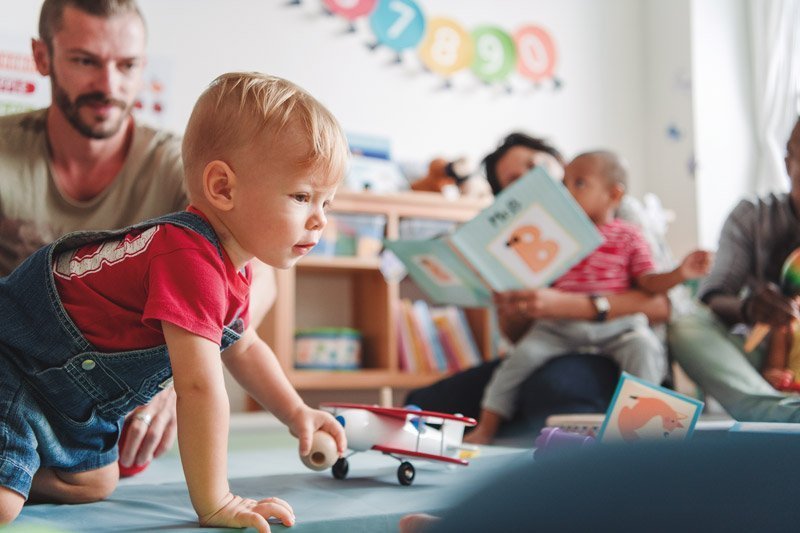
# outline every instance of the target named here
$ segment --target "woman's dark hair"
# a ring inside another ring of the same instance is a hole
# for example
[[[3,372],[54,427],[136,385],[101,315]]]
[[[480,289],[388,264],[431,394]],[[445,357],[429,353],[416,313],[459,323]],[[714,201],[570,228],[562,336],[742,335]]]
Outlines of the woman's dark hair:
[[[496,164],[508,150],[516,146],[522,146],[538,152],[548,153],[557,159],[560,163],[564,164],[564,158],[560,152],[543,139],[534,137],[520,132],[514,132],[505,137],[505,138],[496,150],[485,156],[482,162],[484,166],[487,179],[495,195],[499,193],[502,188],[497,178],[496,171]]]

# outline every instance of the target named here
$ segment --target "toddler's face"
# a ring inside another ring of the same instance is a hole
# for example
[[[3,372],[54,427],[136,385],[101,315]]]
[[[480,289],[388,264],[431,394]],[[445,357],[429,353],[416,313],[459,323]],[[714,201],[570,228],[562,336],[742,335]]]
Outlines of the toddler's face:
[[[611,217],[619,202],[619,198],[615,196],[614,187],[602,172],[602,164],[593,157],[578,157],[566,166],[563,183],[592,221],[598,224],[605,223]]]
[[[249,150],[243,150],[234,168],[236,173],[239,187],[236,194],[236,206],[228,215],[226,222],[239,246],[249,254],[274,267],[283,269],[292,267],[299,259],[307,254],[319,240],[327,221],[325,213],[343,176],[325,176],[319,174],[320,170],[301,163],[307,156],[307,140],[291,125],[279,135],[277,141],[268,146],[258,142],[252,143]]]

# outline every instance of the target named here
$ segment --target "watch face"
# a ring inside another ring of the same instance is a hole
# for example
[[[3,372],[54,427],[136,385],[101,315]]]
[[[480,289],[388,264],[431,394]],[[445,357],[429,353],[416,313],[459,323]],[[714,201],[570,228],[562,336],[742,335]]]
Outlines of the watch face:
[[[594,301],[596,308],[598,312],[609,312],[610,306],[608,299],[604,297],[596,297]]]

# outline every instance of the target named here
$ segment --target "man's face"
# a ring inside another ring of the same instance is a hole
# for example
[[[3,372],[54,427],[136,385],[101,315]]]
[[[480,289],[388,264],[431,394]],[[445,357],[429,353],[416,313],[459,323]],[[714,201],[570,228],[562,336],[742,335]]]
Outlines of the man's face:
[[[52,50],[47,50],[44,43],[33,44],[39,72],[51,77],[53,104],[80,134],[93,139],[109,138],[118,132],[128,119],[135,100],[141,88],[142,72],[145,62],[145,45],[146,39],[144,26],[137,13],[128,13],[108,18],[102,18],[90,15],[71,7],[65,7],[62,28],[53,35]]]
[[[785,161],[787,173],[790,179],[790,185],[794,195],[800,195],[800,119],[794,127],[790,137],[787,143]]]

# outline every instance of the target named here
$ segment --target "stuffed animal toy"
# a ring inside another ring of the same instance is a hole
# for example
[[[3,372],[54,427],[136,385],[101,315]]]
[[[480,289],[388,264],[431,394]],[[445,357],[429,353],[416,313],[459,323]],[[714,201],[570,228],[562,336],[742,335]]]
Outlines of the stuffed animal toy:
[[[436,158],[430,162],[427,175],[411,183],[411,189],[418,191],[440,192],[447,195],[478,197],[491,196],[491,190],[487,181],[483,177],[474,175],[472,166],[466,158],[462,157],[453,161],[448,161],[442,158]]]

